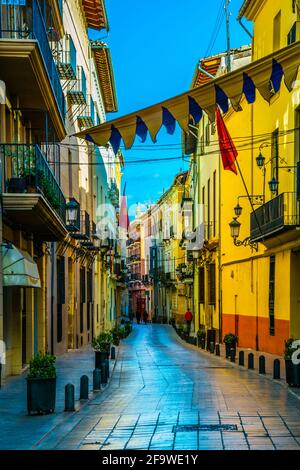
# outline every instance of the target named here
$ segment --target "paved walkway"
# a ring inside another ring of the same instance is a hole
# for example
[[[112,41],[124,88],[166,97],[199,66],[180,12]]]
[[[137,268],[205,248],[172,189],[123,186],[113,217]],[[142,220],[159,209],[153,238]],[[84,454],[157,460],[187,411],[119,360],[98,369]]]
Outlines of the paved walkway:
[[[300,449],[300,400],[289,393],[285,387],[246,369],[232,366],[229,362],[206,353],[193,350],[180,342],[171,327],[159,325],[135,326],[134,332],[121,346],[119,357],[110,386],[80,411],[58,426],[39,443],[34,447],[38,449],[68,449],[97,450],[144,449],[158,450],[275,449]]]
[[[91,391],[92,385],[92,374],[94,366],[94,352],[90,349],[85,349],[80,351],[70,352],[57,358],[57,394],[55,415],[37,416],[28,417],[27,410],[26,373],[20,376],[8,378],[0,391],[0,450],[16,449],[20,450],[29,449],[35,445],[42,437],[48,433],[58,425],[64,422],[70,416],[64,412],[64,388],[67,383],[73,383],[75,386],[76,399],[79,400],[79,389],[80,377],[87,374],[89,378],[89,386]],[[81,405],[77,402],[76,407],[78,411]]]

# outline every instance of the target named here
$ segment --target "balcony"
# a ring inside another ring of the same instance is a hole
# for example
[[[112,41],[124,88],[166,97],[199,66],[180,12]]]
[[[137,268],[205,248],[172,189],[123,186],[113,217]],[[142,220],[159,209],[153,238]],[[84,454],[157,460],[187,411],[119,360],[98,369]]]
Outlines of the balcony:
[[[65,224],[66,220],[66,202],[60,186],[43,153],[38,145],[8,144],[2,144],[0,147],[0,157],[3,163],[3,207],[9,218],[16,226],[21,228],[25,231],[33,232],[36,238],[44,241],[61,240],[66,236],[67,232]]]
[[[95,105],[93,100],[91,96],[90,95],[89,100],[88,100],[90,104],[89,105],[85,105],[81,110],[78,117],[77,116],[78,123],[81,129],[91,127],[95,125]]]
[[[62,49],[55,49],[53,53],[59,76],[61,80],[76,80],[77,76],[77,56],[75,47],[71,35],[66,35]]]
[[[279,243],[287,242],[299,237],[300,220],[299,213],[299,203],[296,198],[296,194],[291,192],[287,193],[283,193],[260,207],[256,211],[251,214],[251,241],[260,242],[269,247],[274,246]]]
[[[28,0],[24,6],[16,5],[2,5],[0,15],[0,62],[1,78],[6,84],[10,94],[19,97],[18,106],[26,117],[26,112],[47,110],[57,133],[59,140],[63,140],[66,134],[64,119],[65,115],[65,100],[59,77],[48,40],[48,35],[41,9],[37,0]],[[33,127],[37,124],[33,122]],[[39,115],[39,123],[41,119]]]
[[[90,217],[87,211],[83,210],[81,210],[79,215],[80,221],[79,230],[74,231],[74,233],[72,233],[72,238],[83,241],[89,241],[91,237],[91,228]]]
[[[82,66],[78,66],[77,71],[76,80],[69,81],[66,88],[69,101],[70,105],[83,105],[87,104],[87,88],[86,77]]]

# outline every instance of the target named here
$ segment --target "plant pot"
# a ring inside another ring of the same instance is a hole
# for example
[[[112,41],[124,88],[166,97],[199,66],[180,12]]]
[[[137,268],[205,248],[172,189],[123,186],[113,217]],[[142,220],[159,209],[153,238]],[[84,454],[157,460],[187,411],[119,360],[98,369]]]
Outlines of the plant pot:
[[[13,177],[9,179],[8,184],[8,191],[11,193],[24,193],[26,189],[26,179],[23,177]]]
[[[287,360],[285,361],[286,367],[286,381],[290,387],[300,387],[300,364],[295,365],[292,361],[293,360]]]
[[[47,413],[45,414],[53,413],[55,409],[56,393],[56,378],[50,379],[43,379],[27,378],[27,402],[28,414],[36,413],[40,414]]]
[[[107,358],[107,352],[97,351],[95,351],[95,369],[100,369],[102,368],[102,364],[104,364]]]
[[[230,350],[233,349],[235,350],[235,356],[236,354],[236,343],[225,343],[226,354],[226,358],[230,358]]]

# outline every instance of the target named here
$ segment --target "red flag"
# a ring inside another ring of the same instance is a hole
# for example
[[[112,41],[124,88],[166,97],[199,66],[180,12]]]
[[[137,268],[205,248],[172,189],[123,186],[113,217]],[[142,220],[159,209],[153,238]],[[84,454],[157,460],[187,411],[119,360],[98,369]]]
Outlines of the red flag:
[[[217,105],[216,114],[216,120],[218,133],[219,143],[220,150],[224,169],[234,172],[237,176],[237,168],[235,163],[238,153],[226,126],[223,119],[218,106]]]
[[[130,223],[128,214],[127,203],[127,198],[125,194],[126,192],[126,183],[125,185],[122,198],[121,199],[120,213],[119,222],[119,226],[127,231],[129,231],[128,230]]]

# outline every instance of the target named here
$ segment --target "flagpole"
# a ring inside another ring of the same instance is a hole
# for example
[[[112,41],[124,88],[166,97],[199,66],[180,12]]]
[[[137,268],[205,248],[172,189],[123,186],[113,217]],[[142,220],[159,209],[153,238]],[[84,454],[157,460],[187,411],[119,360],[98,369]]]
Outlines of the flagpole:
[[[240,175],[246,192],[248,198],[255,218],[260,232],[261,236],[263,236],[263,233],[257,216],[252,199],[249,192],[240,166],[238,160],[238,158],[236,158],[235,162],[236,162],[238,169]]]
[[[222,115],[221,116],[219,105],[217,108],[217,128],[218,126],[218,115],[220,118],[222,123],[225,128],[227,141],[227,146],[229,142],[229,146],[227,147],[226,152],[230,149],[232,153],[231,158],[231,160],[234,155],[234,164],[236,164],[238,171],[239,172],[249,201],[260,232],[261,236],[263,236],[263,233],[256,213],[252,199],[250,195],[240,166],[238,160],[238,153],[230,136],[227,128],[225,125]],[[233,168],[232,165],[233,161],[232,160],[230,161],[231,166],[230,168],[226,168],[224,169],[229,169],[234,172],[237,173],[236,168]],[[220,144],[220,138],[220,132],[218,128],[219,142]],[[220,146],[221,153],[222,155],[222,150]],[[224,144],[224,139],[223,142]]]

